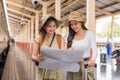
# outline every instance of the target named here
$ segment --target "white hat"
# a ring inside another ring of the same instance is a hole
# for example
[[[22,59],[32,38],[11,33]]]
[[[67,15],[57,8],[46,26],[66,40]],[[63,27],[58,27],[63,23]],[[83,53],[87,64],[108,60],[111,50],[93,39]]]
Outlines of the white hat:
[[[61,23],[62,22],[58,20],[54,17],[50,15],[45,15],[41,18],[42,22],[40,26],[42,28],[45,24],[48,19],[51,18],[55,19],[57,22],[57,29]]]

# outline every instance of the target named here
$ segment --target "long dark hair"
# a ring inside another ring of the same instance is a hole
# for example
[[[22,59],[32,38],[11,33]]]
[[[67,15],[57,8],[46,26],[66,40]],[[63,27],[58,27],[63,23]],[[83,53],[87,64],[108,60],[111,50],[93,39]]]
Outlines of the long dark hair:
[[[76,35],[75,31],[72,30],[70,23],[68,23],[69,25],[68,24],[69,28],[69,32],[67,40],[67,48],[70,48],[72,44],[72,40],[73,40],[75,33]],[[88,30],[85,26],[84,22],[80,22],[81,24],[82,29],[84,30]]]

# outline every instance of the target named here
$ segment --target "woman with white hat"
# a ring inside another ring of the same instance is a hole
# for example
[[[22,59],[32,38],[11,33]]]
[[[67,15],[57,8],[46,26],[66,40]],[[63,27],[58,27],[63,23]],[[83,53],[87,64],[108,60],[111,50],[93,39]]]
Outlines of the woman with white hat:
[[[79,62],[80,68],[79,72],[68,72],[67,76],[67,80],[84,80],[84,64],[86,64],[87,63],[89,68],[88,69],[88,80],[94,80],[94,76],[93,78],[94,75],[92,71],[94,71],[92,66],[96,65],[95,64],[95,60],[97,56],[96,42],[95,39],[93,32],[90,31],[85,27],[84,22],[79,12],[75,11],[73,13],[72,11],[69,15],[68,20],[69,29],[69,33],[67,41],[68,41],[67,44],[67,48],[71,50],[78,50],[76,49],[84,50],[84,53],[83,60]],[[90,59],[90,49],[92,49],[92,56]]]
[[[41,55],[40,54],[40,47],[43,46],[48,46],[54,48],[62,49],[66,48],[64,46],[64,40],[61,35],[56,34],[55,32],[58,27],[60,24],[60,23],[57,19],[52,16],[48,15],[46,15],[42,17],[42,25],[39,27],[41,27],[40,29],[40,33],[38,37],[34,40],[33,49],[32,60],[38,63],[40,61],[44,61],[45,59],[45,57]],[[37,69],[36,79],[34,80],[63,80],[62,73],[61,71],[55,70],[50,70],[38,68]]]

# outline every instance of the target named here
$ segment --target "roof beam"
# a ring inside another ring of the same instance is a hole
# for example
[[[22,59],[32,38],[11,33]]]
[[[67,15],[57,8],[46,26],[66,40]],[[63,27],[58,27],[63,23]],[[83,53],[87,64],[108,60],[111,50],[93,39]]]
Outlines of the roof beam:
[[[7,4],[8,4],[21,8],[23,8],[32,12],[37,12],[37,10],[24,6],[23,6],[19,4],[14,3],[16,2],[12,2],[7,0]]]
[[[100,19],[108,17],[111,17],[108,15],[109,16],[104,15],[106,16],[101,16],[96,18],[96,19]],[[118,15],[120,14],[120,11],[118,12],[113,13],[113,16]]]
[[[23,14],[23,15],[28,17],[31,18],[32,18],[32,16],[24,13],[18,11],[10,8],[7,8],[7,10],[18,14]]]
[[[62,11],[74,4],[79,0],[76,0],[72,2],[72,3],[67,6],[63,8],[62,7]]]
[[[112,16],[112,13],[111,13],[107,11],[96,7],[95,9],[100,12],[107,15]],[[82,5],[86,6],[86,3],[79,0],[78,2]]]
[[[120,3],[120,0],[116,0],[116,1]]]
[[[47,3],[46,4],[55,2],[55,0],[50,0],[46,1],[40,1],[40,5],[41,4]]]
[[[21,17],[19,16],[8,13],[8,16],[19,19],[21,19]],[[29,20],[24,18],[21,20],[27,21]]]
[[[112,13],[109,12],[105,10],[98,8],[96,8],[96,10],[107,15],[112,16]]]
[[[16,25],[20,24],[13,21],[11,21],[9,20],[10,25],[11,23],[14,24],[18,24]]]
[[[10,17],[9,16],[8,20],[12,20],[18,22],[20,22],[20,20]]]
[[[80,0],[76,0],[71,3],[69,3],[69,5],[64,7],[64,8],[63,7],[61,11],[65,10],[67,8],[69,9],[67,10],[73,11],[75,11],[69,8],[67,7],[69,7],[74,4],[78,2]],[[85,16],[85,14],[79,13],[83,16]],[[53,10],[51,14],[53,14],[54,11]],[[65,16],[63,13],[62,16]],[[79,10],[79,9],[78,8],[78,10]],[[77,11],[77,10],[76,9],[76,11]],[[68,15],[68,14],[67,13],[67,15]]]
[[[12,18],[9,18],[8,21],[11,21],[19,23],[20,21],[17,20]]]
[[[53,7],[48,8],[48,12],[53,12],[50,14],[53,14],[54,13],[55,5],[51,6]],[[71,1],[67,1],[68,2],[64,3],[60,6],[62,6],[61,10],[65,5],[70,5],[71,3]]]

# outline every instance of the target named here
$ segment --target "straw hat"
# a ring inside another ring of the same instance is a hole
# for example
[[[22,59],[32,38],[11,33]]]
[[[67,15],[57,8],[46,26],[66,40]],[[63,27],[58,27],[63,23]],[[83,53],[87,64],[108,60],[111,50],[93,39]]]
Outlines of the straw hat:
[[[84,21],[82,17],[79,12],[75,11],[74,11],[70,13],[68,17],[68,21],[74,20],[84,22]]]
[[[58,20],[54,17],[50,15],[46,15],[42,16],[41,20],[42,22],[40,26],[41,29],[45,24],[48,19],[51,18],[55,19],[57,22],[57,29],[59,27],[62,22]]]

